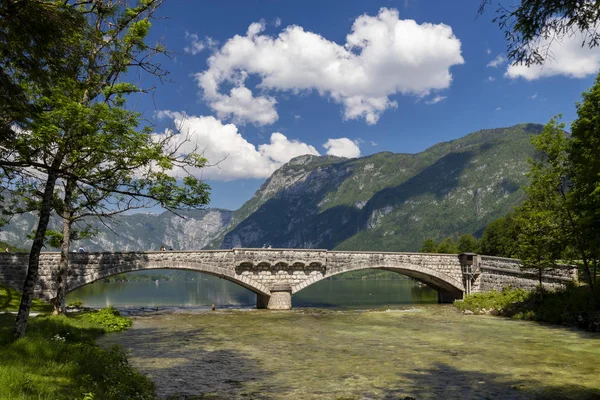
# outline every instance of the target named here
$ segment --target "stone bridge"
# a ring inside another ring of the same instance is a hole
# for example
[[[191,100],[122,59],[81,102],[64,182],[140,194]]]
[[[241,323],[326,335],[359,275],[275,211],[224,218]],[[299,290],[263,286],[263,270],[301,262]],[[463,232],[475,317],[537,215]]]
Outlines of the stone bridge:
[[[537,272],[523,269],[518,260],[465,253],[459,255],[443,254],[375,252],[353,252],[304,249],[233,249],[231,250],[103,253],[70,253],[70,269],[67,283],[69,292],[83,286],[116,274],[140,270],[159,269],[191,270],[218,276],[241,285],[257,294],[257,307],[272,309],[291,309],[291,295],[308,286],[327,278],[346,272],[371,268],[393,271],[413,278],[437,290],[439,302],[450,302],[472,292],[482,292],[494,289],[499,290],[508,285],[529,289],[535,288],[539,279]],[[0,253],[0,282],[14,289],[22,290],[28,258],[27,253]],[[56,296],[56,279],[60,253],[42,253],[40,257],[39,277],[35,292],[37,297],[48,300]],[[548,271],[542,276],[543,284],[549,287],[558,287],[577,278],[576,269],[568,267]]]

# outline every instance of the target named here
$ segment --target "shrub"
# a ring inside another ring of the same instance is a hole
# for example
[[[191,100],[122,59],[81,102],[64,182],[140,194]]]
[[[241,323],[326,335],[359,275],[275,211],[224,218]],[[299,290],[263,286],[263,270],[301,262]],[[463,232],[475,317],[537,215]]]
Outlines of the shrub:
[[[464,300],[455,302],[455,306],[462,311],[469,310],[475,314],[490,313],[516,319],[532,320],[578,327],[593,332],[600,332],[600,312],[594,309],[594,303],[589,287],[571,285],[562,290],[538,292],[540,291],[526,291],[522,289],[506,288],[501,291],[492,291],[484,293],[478,293],[467,296]]]
[[[67,302],[67,307],[72,308],[82,308],[83,306],[83,301],[80,299],[77,299],[73,300],[68,303]]]
[[[98,324],[107,329],[107,331],[116,332],[124,330],[128,328],[132,325],[132,321],[128,318],[121,316],[120,312],[112,306],[96,311],[86,314],[85,317],[90,321]]]

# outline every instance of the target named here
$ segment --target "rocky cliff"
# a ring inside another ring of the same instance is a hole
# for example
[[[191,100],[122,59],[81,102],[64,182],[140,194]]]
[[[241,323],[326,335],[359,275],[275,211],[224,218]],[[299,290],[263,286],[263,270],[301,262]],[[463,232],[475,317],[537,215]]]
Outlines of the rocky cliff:
[[[161,245],[170,246],[174,249],[200,249],[205,246],[227,226],[231,219],[233,212],[228,210],[214,209],[181,212],[181,217],[169,212],[164,212],[160,214],[144,213],[117,216],[111,219],[107,219],[102,223],[96,220],[91,222],[98,230],[98,234],[91,239],[74,243],[73,248],[81,246],[90,251],[129,251],[158,250]],[[36,228],[37,218],[32,214],[26,214],[12,218],[10,224],[0,228],[0,240],[17,246],[21,248],[29,248],[31,244],[26,236]],[[54,217],[51,222],[51,228],[60,230],[60,221]]]

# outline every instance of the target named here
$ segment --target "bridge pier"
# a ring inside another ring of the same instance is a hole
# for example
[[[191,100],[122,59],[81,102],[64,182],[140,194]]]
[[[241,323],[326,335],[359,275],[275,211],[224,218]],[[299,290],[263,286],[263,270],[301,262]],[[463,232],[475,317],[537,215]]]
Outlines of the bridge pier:
[[[271,295],[269,296],[267,295],[257,294],[257,308],[261,309],[280,310],[290,310],[292,307],[291,297],[292,287],[288,284],[275,284],[271,289]]]

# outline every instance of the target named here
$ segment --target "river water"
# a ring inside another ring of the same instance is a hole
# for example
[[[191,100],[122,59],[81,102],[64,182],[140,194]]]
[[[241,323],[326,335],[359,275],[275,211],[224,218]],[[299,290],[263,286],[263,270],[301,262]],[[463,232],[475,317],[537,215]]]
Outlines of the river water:
[[[71,294],[70,298],[82,298],[87,306],[99,307],[111,304],[123,308],[132,307],[134,326],[125,332],[105,336],[100,343],[105,346],[118,344],[128,351],[131,364],[155,382],[158,396],[165,399],[207,399],[220,400],[253,399],[291,400],[302,399],[366,400],[371,399],[600,399],[600,336],[565,328],[487,316],[464,316],[452,306],[435,304],[436,292],[408,280],[380,281],[323,281],[294,295],[294,310],[281,312],[254,309],[255,295],[226,281],[210,278],[193,282],[158,282],[96,283]],[[218,306],[216,312],[206,309],[213,303]],[[140,307],[155,307],[159,310],[139,310]]]
[[[256,306],[256,294],[234,283],[212,276],[201,275],[194,281],[124,282],[98,282],[88,285],[68,294],[67,301],[81,299],[87,307],[99,308],[111,305],[120,308],[160,307],[202,309],[210,308],[214,303],[217,308],[248,308]],[[383,307],[404,304],[416,304],[437,303],[437,292],[410,279],[398,279],[394,280],[325,280],[310,286],[292,296],[293,307],[348,308]]]

